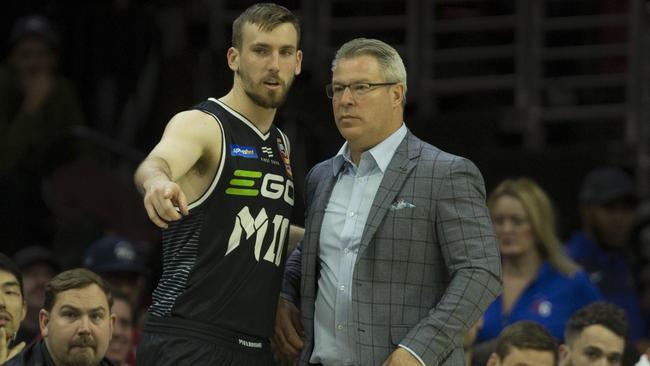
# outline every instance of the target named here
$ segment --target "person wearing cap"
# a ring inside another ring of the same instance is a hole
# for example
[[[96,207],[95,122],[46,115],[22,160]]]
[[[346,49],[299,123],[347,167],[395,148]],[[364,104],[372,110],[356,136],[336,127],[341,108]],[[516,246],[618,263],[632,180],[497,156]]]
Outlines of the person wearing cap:
[[[25,346],[24,342],[15,343],[15,337],[22,321],[25,317],[27,309],[25,301],[23,297],[23,285],[21,273],[15,263],[8,257],[4,254],[0,252],[0,366],[20,352]]]
[[[45,290],[47,283],[62,269],[51,251],[43,246],[37,245],[32,245],[19,250],[14,256],[14,261],[18,267],[23,277],[24,295],[27,307],[27,314],[16,337],[16,341],[23,341],[28,344],[37,338],[40,334],[38,314],[45,300]]]
[[[48,158],[55,143],[66,135],[72,127],[83,123],[81,105],[74,87],[69,80],[58,74],[57,65],[58,35],[49,21],[42,16],[32,15],[18,20],[11,31],[9,56],[6,64],[0,70],[0,92],[3,96],[0,100],[0,126],[3,130],[0,140],[0,151],[3,157],[0,163],[0,172],[39,173]]]
[[[108,235],[91,244],[87,250],[83,262],[83,266],[98,274],[110,284],[113,291],[121,293],[128,298],[131,305],[137,312],[141,304],[147,271],[144,263],[134,244],[125,237],[112,235]]]
[[[118,299],[112,310],[117,318],[114,330],[114,337],[107,352],[107,357],[117,364],[122,365],[124,361],[123,357],[126,349],[126,355],[132,356],[135,349],[138,345],[142,331],[139,325],[142,315],[146,309],[142,307],[148,272],[141,255],[133,243],[125,237],[114,235],[108,235],[91,244],[87,250],[83,262],[83,266],[90,269],[99,275],[110,284],[112,290]],[[126,300],[131,313],[127,320],[123,309]],[[132,324],[128,327],[126,323]]]
[[[592,281],[597,285],[605,299],[623,308],[630,320],[630,338],[636,341],[646,336],[641,315],[634,277],[626,257],[629,251],[627,244],[634,225],[634,214],[637,198],[633,178],[621,168],[608,166],[597,168],[586,175],[582,182],[579,194],[579,205],[582,227],[580,231],[574,233],[566,244],[567,253],[589,273]]]
[[[41,195],[41,179],[65,159],[75,155],[76,145],[68,142],[72,127],[83,124],[82,108],[76,90],[72,83],[57,72],[59,39],[51,23],[43,16],[31,15],[18,20],[12,28],[8,42],[9,53],[6,61],[0,65],[0,148],[0,190],[13,193],[5,196],[0,221],[4,239],[9,243],[23,243],[27,240],[40,240],[47,227],[47,211]],[[13,252],[19,248],[9,248]]]

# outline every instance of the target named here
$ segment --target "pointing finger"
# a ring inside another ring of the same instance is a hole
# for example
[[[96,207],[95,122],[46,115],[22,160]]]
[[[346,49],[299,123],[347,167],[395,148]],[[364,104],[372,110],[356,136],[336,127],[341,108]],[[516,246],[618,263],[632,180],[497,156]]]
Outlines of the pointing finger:
[[[185,216],[189,214],[189,210],[188,210],[186,197],[182,191],[180,191],[178,195],[178,207],[181,213],[181,214]]]

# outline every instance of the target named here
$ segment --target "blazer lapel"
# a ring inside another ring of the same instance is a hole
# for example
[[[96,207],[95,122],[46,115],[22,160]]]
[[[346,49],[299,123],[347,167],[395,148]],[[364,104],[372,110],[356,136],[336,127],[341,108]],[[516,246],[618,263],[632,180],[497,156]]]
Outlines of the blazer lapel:
[[[398,147],[386,170],[384,176],[375,196],[365,226],[361,241],[360,250],[360,254],[364,252],[382,221],[387,213],[390,206],[395,200],[409,173],[416,166],[416,159],[420,156],[421,142],[407,130],[407,134]],[[358,263],[362,255],[357,255],[356,262]]]
[[[317,187],[313,197],[314,202],[310,205],[309,209],[310,225],[316,229],[309,231],[313,233],[318,236],[312,239],[318,244],[324,213],[337,178],[332,174],[332,158],[330,160],[324,169],[324,176],[318,177]]]

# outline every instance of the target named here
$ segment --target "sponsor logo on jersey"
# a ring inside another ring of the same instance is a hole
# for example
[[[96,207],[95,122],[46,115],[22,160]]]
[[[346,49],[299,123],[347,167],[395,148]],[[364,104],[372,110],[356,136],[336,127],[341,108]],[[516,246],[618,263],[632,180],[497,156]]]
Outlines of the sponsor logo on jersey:
[[[261,152],[260,161],[273,165],[278,166],[280,165],[280,163],[276,158],[271,147],[270,147],[265,146],[261,147]]]
[[[289,156],[287,152],[283,142],[281,138],[278,137],[277,140],[278,148],[286,169],[287,175],[292,178],[292,172],[290,164]]]
[[[257,262],[264,261],[272,263],[278,268],[282,260],[282,255],[285,247],[287,235],[289,231],[289,219],[279,214],[267,213],[266,209],[262,207],[255,217],[248,206],[244,206],[236,216],[234,226],[228,241],[228,247],[225,254],[227,256],[238,248],[249,248],[253,241],[249,240],[254,237],[253,256]]]
[[[261,146],[262,153],[268,158],[274,158],[273,149],[269,147],[265,146],[263,146],[262,148]]]
[[[255,147],[246,146],[242,146],[235,144],[231,144],[230,147],[230,152],[231,156],[237,156],[245,158],[258,158],[258,155],[256,150]]]
[[[229,186],[224,192],[229,195],[255,197],[259,195],[271,199],[282,199],[290,205],[294,205],[294,187],[292,179],[286,179],[282,176],[270,173],[264,174],[258,171],[242,170],[234,170],[233,177],[229,182]],[[262,178],[259,188],[257,184],[260,178]]]

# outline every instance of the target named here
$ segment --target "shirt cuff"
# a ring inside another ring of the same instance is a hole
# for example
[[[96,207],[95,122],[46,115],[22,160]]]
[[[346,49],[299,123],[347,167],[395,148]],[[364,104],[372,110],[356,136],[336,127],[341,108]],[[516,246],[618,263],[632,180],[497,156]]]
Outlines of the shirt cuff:
[[[650,364],[650,363],[647,356],[644,354],[643,354],[640,359],[635,365],[636,366],[649,366]]]
[[[399,347],[406,350],[407,351],[413,356],[417,359],[422,366],[426,366],[425,362],[413,351],[409,348],[401,344],[399,344],[398,347]]]

